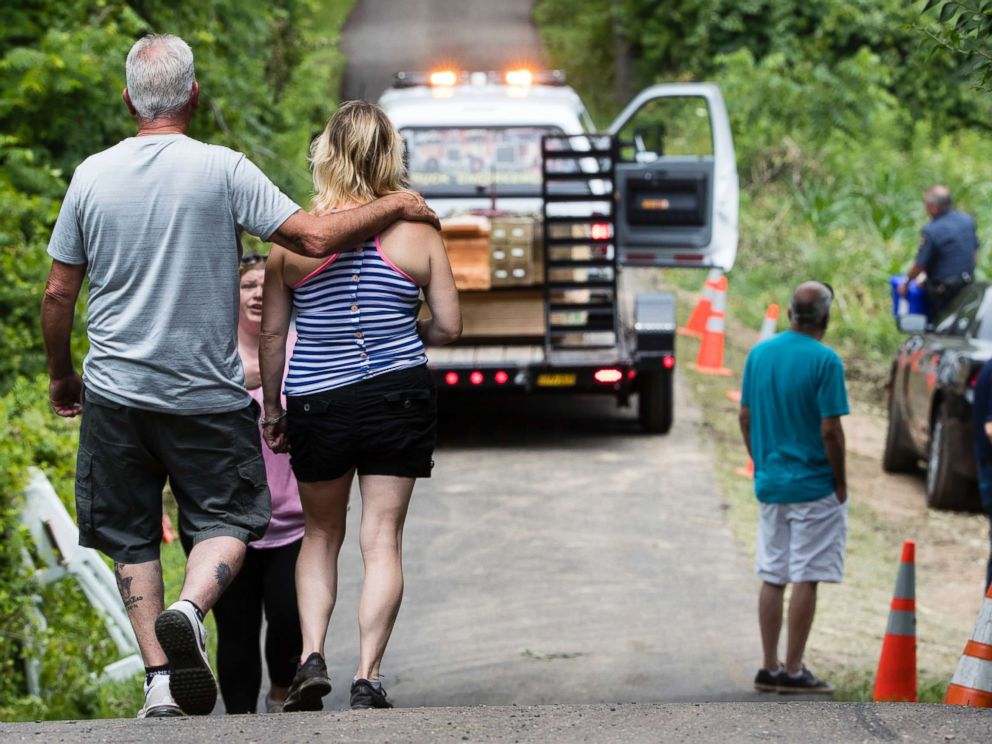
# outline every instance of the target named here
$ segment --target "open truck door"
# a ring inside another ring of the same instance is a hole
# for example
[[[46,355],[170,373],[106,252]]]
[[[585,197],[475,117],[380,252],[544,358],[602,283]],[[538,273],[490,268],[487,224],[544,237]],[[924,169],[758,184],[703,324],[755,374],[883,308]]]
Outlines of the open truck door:
[[[619,264],[634,266],[658,266],[732,269],[736,257],[738,241],[739,185],[731,129],[723,98],[717,85],[701,83],[655,85],[643,91],[630,102],[607,130],[615,139],[615,242]]]

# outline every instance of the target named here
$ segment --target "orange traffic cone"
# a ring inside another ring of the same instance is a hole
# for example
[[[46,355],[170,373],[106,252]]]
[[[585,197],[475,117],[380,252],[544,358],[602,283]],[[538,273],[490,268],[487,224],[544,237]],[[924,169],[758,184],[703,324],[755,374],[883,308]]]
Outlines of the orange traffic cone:
[[[704,335],[706,323],[711,311],[713,301],[722,273],[719,269],[713,269],[704,283],[702,292],[685,326],[677,329],[679,335],[689,336],[701,339]]]
[[[717,282],[710,315],[706,322],[705,330],[695,364],[690,366],[702,374],[728,376],[732,374],[731,370],[723,367],[726,296],[728,283],[726,277],[721,276]]]
[[[745,478],[752,479],[754,478],[754,464],[753,460],[749,458],[747,465],[743,467],[736,468],[735,473],[740,476]]]
[[[170,517],[167,513],[163,513],[162,524],[162,539],[166,544],[170,544],[176,540],[176,537]]]
[[[779,309],[778,305],[773,303],[767,306],[765,315],[759,333],[759,342],[766,340],[772,337],[776,334],[778,317],[779,317]]]
[[[903,546],[899,569],[887,627],[883,642],[873,694],[873,702],[917,702],[916,631],[915,600],[915,542],[906,540]]]
[[[990,587],[982,606],[972,635],[965,647],[958,666],[944,699],[944,703],[974,707],[992,707],[992,587]]]

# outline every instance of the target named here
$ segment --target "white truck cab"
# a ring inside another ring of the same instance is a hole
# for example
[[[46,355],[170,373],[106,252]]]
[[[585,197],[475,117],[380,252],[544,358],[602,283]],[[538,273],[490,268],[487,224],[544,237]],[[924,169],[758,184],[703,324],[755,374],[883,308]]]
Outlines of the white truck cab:
[[[395,84],[378,101],[406,141],[411,188],[421,192],[442,218],[476,209],[496,208],[518,213],[536,213],[541,211],[541,136],[548,134],[581,134],[591,130],[592,122],[576,92],[559,81],[561,76],[533,79],[527,85],[511,85],[492,72],[450,73],[458,81],[451,85],[430,84],[431,78],[440,79],[440,74],[400,73]]]
[[[456,347],[428,350],[438,385],[465,392],[510,389],[526,393],[549,392],[610,393],[624,406],[631,395],[638,396],[638,416],[646,431],[665,433],[672,426],[675,312],[675,298],[666,292],[631,292],[620,279],[623,270],[638,267],[732,268],[738,241],[738,180],[729,120],[719,88],[705,83],[657,85],[637,95],[605,132],[597,132],[583,104],[558,71],[463,72],[440,70],[428,73],[401,73],[379,102],[405,140],[410,187],[422,193],[442,219],[448,251],[461,297],[465,331]]]

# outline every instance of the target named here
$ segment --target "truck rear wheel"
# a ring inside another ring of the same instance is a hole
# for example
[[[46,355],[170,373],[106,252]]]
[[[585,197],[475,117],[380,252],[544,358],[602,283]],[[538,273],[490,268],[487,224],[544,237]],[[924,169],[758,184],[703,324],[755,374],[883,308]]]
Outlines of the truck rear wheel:
[[[646,432],[665,434],[670,430],[673,419],[673,375],[669,372],[653,371],[638,373],[638,411],[640,424]]]

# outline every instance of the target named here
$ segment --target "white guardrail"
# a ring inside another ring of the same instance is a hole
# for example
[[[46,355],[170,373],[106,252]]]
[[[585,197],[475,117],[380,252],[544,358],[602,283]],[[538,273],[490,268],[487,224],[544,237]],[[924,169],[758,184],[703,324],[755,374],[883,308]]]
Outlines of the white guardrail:
[[[34,571],[37,579],[44,585],[71,577],[76,580],[90,603],[103,619],[109,634],[123,658],[105,667],[102,675],[109,679],[126,679],[143,670],[143,665],[136,640],[119,595],[113,573],[96,551],[79,546],[77,528],[45,475],[36,468],[31,468],[29,481],[24,493],[24,505],[21,518],[33,537],[37,555],[43,565],[37,566],[30,555],[25,554],[24,558]],[[40,694],[40,648],[26,654],[26,676],[29,694]],[[40,607],[40,598],[36,597],[34,619],[40,630],[48,626]]]

